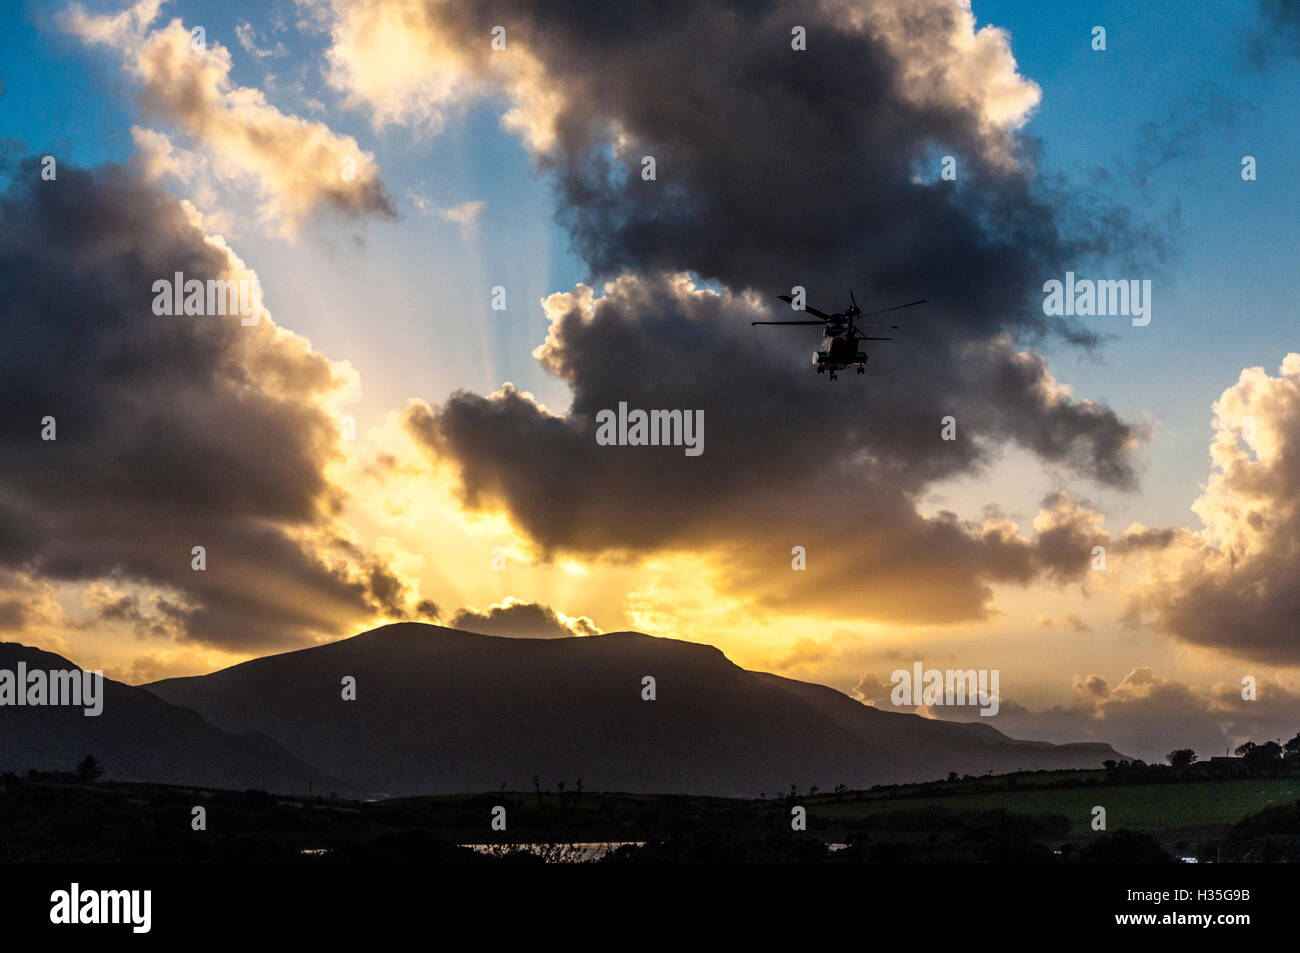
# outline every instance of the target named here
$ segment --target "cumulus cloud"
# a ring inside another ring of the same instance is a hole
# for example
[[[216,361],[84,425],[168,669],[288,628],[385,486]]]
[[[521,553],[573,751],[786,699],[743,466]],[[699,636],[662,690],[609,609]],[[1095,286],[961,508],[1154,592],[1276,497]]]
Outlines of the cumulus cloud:
[[[70,623],[56,599],[56,593],[50,585],[23,572],[0,568],[0,632],[11,633],[21,633],[35,626],[47,627],[52,626],[70,627]]]
[[[891,684],[883,681],[873,673],[868,672],[863,674],[850,693],[855,698],[864,704],[880,708],[889,708],[910,713],[915,711],[918,706],[893,705],[890,700]]]
[[[330,25],[333,81],[379,122],[443,123],[459,109],[492,93],[506,97],[502,122],[519,130],[561,187],[560,215],[585,259],[604,278],[626,269],[690,270],[733,287],[781,289],[800,283],[822,298],[843,296],[848,282],[886,303],[927,295],[941,311],[939,341],[996,327],[1043,325],[1043,314],[1025,306],[1044,280],[1096,250],[1124,243],[1129,227],[1121,209],[1072,209],[1071,193],[1033,184],[1017,150],[1016,134],[1039,100],[1039,88],[1018,73],[1006,31],[976,25],[966,0],[809,5],[779,0],[676,0],[645,16],[613,16],[597,1],[542,8],[523,0],[487,5],[437,0],[335,0],[315,6]],[[936,183],[938,154],[959,157],[959,183]],[[808,51],[791,50],[791,28],[806,28]],[[657,180],[641,179],[644,155],[657,158]],[[493,50],[491,29],[506,26],[507,49]],[[921,168],[928,184],[910,185]]]
[[[1175,679],[1157,676],[1150,667],[1138,666],[1113,686],[1097,673],[1073,678],[1071,703],[1036,712],[1003,697],[996,717],[981,717],[978,706],[894,706],[890,698],[891,685],[872,672],[865,673],[851,694],[861,701],[884,710],[913,712],[938,719],[987,723],[1010,736],[1059,743],[1086,741],[1108,742],[1124,754],[1151,762],[1162,762],[1170,751],[1190,746],[1203,760],[1221,754],[1245,741],[1287,740],[1300,732],[1300,693],[1285,685],[1269,681],[1260,681],[1256,700],[1243,700],[1241,685],[1218,683],[1202,688]]]
[[[1002,337],[948,369],[958,390],[966,379],[1001,381],[994,405],[953,407],[942,393],[888,365],[875,386],[834,390],[821,378],[791,369],[788,347],[753,332],[748,322],[767,313],[752,297],[698,290],[684,277],[649,279],[628,275],[610,284],[601,298],[584,286],[546,299],[551,331],[536,355],[574,394],[568,413],[555,413],[509,385],[490,397],[459,392],[437,407],[414,401],[404,416],[408,429],[435,459],[454,469],[467,508],[504,511],[544,554],[629,555],[688,550],[715,554],[722,587],[754,595],[769,607],[811,606],[817,610],[911,621],[957,621],[985,614],[992,581],[1027,582],[1044,572],[1068,581],[1086,573],[1095,517],[1064,496],[1047,501],[1037,545],[1005,519],[968,523],[947,512],[924,518],[916,500],[930,481],[976,471],[1009,438],[1031,446],[1041,456],[1100,480],[1125,482],[1129,475],[1112,456],[1137,440],[1133,428],[1102,407],[1070,400],[1032,355],[1016,351]],[[633,408],[680,408],[703,411],[705,452],[690,458],[679,448],[602,446],[595,443],[596,414],[621,402]],[[941,419],[955,411],[962,439],[943,441]],[[791,572],[791,549],[800,544],[808,549],[807,571]],[[646,370],[629,376],[624,360]]]
[[[207,658],[198,653],[189,650],[165,655],[154,651],[137,657],[128,665],[119,670],[110,670],[105,673],[110,677],[125,681],[129,684],[145,684],[165,679],[207,674],[215,667]]]
[[[195,46],[190,31],[178,18],[151,30],[163,4],[157,0],[144,0],[116,15],[95,16],[74,3],[61,17],[63,27],[89,44],[108,46],[122,54],[126,71],[141,85],[140,106],[150,116],[175,125],[199,145],[218,176],[234,183],[251,183],[262,202],[263,213],[286,233],[292,233],[316,210],[326,208],[354,217],[374,214],[389,217],[397,215],[382,185],[372,154],[362,151],[353,137],[336,134],[324,124],[284,113],[268,103],[259,89],[234,85],[230,78],[230,52],[216,41]]]
[[[43,182],[35,157],[17,166],[0,201],[0,274],[5,275],[0,325],[7,346],[0,353],[0,449],[0,570],[52,583],[111,583],[89,606],[144,633],[173,636],[234,651],[302,645],[379,615],[399,618],[412,595],[382,559],[356,545],[338,518],[347,496],[327,471],[341,460],[336,408],[357,386],[353,370],[314,351],[306,340],[276,326],[264,308],[256,325],[244,326],[239,317],[160,317],[152,314],[153,283],[160,278],[255,280],[256,276],[222,240],[206,235],[192,209],[138,177],[131,167],[108,165],[87,172],[62,163],[57,182]],[[206,571],[191,569],[194,546],[206,547]],[[56,440],[41,440],[45,417],[54,417]],[[144,600],[125,583],[149,587],[153,597]]]
[[[450,622],[450,627],[483,634],[522,638],[547,638],[598,635],[603,633],[588,616],[571,617],[556,611],[547,605],[508,597],[503,602],[495,604],[483,612],[469,606],[458,610]]]
[[[612,280],[601,297],[584,285],[545,301],[551,332],[535,356],[574,393],[570,410],[554,413],[508,385],[492,396],[457,393],[438,407],[417,401],[406,413],[410,431],[459,474],[466,506],[503,509],[544,553],[629,554],[688,547],[723,556],[725,586],[762,593],[772,607],[809,601],[815,576],[827,610],[877,611],[887,618],[956,621],[985,613],[992,581],[1028,581],[1052,560],[1003,521],[967,526],[950,513],[923,519],[914,500],[935,480],[977,472],[1005,444],[1019,444],[1049,462],[1112,487],[1136,486],[1133,453],[1146,431],[1058,383],[1024,339],[1055,333],[1087,343],[1097,332],[1043,316],[1043,279],[1114,253],[1128,258],[1150,237],[1125,214],[1036,176],[1017,134],[1039,101],[1039,88],[1019,74],[1005,31],[977,25],[964,0],[858,5],[678,0],[646,17],[613,16],[597,2],[538,10],[528,4],[333,0],[309,5],[330,33],[331,81],[378,122],[439,128],[472,102],[500,97],[503,124],[517,131],[558,186],[559,218],[594,275]],[[895,342],[872,348],[871,380],[831,389],[807,367],[818,334],[810,329],[750,328],[749,321],[782,316],[771,296],[796,284],[808,287],[812,304],[836,311],[853,284],[866,305],[930,299]],[[623,401],[631,407],[704,411],[707,449],[701,457],[594,444],[594,415]],[[787,567],[791,546],[816,544],[818,570],[794,577]],[[848,564],[872,583],[869,594],[817,575]],[[947,152],[959,160],[958,182],[937,182],[937,158]],[[941,420],[956,417],[960,439],[940,441]],[[808,52],[791,49],[794,25],[806,29]],[[693,288],[684,273],[711,279],[720,293]],[[493,49],[492,28],[505,26],[506,49]],[[643,156],[656,158],[656,178],[642,178]],[[1073,563],[1055,577],[1068,581],[1084,571]]]
[[[299,0],[331,29],[331,80],[358,105],[372,109],[376,124],[401,123],[442,127],[450,113],[496,88],[505,91],[511,103],[503,121],[539,150],[586,133],[583,128],[625,121],[597,91],[601,69],[622,63],[625,73],[644,73],[647,66],[664,75],[679,67],[688,50],[702,44],[734,54],[746,38],[737,25],[738,5],[675,3],[657,11],[653,21],[604,15],[595,3],[541,11],[525,3],[495,4],[490,11],[445,0]],[[807,27],[810,48],[822,55],[844,36],[898,62],[897,95],[920,108],[962,103],[974,116],[973,131],[1001,162],[1012,163],[1007,134],[1022,125],[1042,97],[1038,87],[1018,74],[1006,32],[990,25],[977,30],[968,1],[930,0],[926,3],[861,5],[831,1],[812,9],[767,1],[747,8],[746,25],[758,39],[773,37],[789,52],[793,24]],[[702,77],[696,87],[705,90],[715,66],[697,58],[690,73]],[[616,42],[633,31],[650,50],[640,51],[620,42],[598,43],[602,37]],[[505,49],[490,44],[491,29],[506,24]]]
[[[143,601],[139,594],[120,591],[102,582],[92,582],[82,591],[82,602],[94,612],[97,621],[126,623],[138,637],[173,639],[184,636],[184,632],[175,619],[169,617],[169,602],[155,593]]]
[[[1259,367],[1245,369],[1213,406],[1215,435],[1210,448],[1213,470],[1192,508],[1205,527],[1200,532],[1170,531],[1150,538],[1146,544],[1148,577],[1132,594],[1128,609],[1130,622],[1148,622],[1186,642],[1220,650],[1244,658],[1284,665],[1300,665],[1300,639],[1296,638],[1295,623],[1300,614],[1300,422],[1300,354],[1287,354],[1276,377]]]
[[[547,85],[545,64],[535,55],[536,29],[528,35],[513,28],[523,22],[517,9],[497,10],[512,27],[507,30],[505,51],[492,48],[490,30],[502,21],[469,22],[467,5],[431,0],[298,0],[313,22],[329,32],[328,78],[350,107],[366,110],[376,128],[398,123],[432,133],[441,131],[449,120],[462,114],[471,104],[505,91],[510,102],[502,123],[520,133],[534,148],[547,149],[555,140],[555,125],[562,95]]]

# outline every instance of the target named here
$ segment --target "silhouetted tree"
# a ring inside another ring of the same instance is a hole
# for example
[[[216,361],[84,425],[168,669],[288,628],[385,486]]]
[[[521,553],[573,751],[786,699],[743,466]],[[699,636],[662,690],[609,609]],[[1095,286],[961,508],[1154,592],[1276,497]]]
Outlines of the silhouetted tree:
[[[104,773],[103,767],[93,755],[88,754],[85,758],[80,761],[76,768],[77,777],[84,782],[89,783],[93,782]]]
[[[1134,863],[1169,863],[1175,861],[1150,834],[1121,828],[1112,834],[1102,834],[1086,843],[1079,852],[1079,861],[1087,863],[1129,864]]]
[[[1198,759],[1193,749],[1188,748],[1172,750],[1166,757],[1172,767],[1178,769],[1184,769],[1190,767],[1191,764]]]
[[[1249,767],[1274,767],[1281,757],[1283,749],[1277,742],[1270,741],[1263,744],[1254,745],[1243,758]]]

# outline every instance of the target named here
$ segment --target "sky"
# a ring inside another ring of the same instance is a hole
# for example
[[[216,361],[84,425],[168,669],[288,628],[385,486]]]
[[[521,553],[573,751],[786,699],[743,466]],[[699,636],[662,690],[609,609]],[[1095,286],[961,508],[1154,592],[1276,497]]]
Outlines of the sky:
[[[0,9],[0,264],[5,292],[0,475],[0,638],[39,646],[131,683],[202,672],[407,619],[530,638],[634,630],[717,645],[738,665],[823,683],[885,708],[896,668],[998,668],[1002,697],[994,726],[1018,738],[1106,741],[1148,761],[1187,745],[1203,754],[1300,731],[1300,600],[1300,359],[1296,343],[1300,6],[1280,0],[1043,5],[955,0],[624,4],[351,0],[11,3]],[[789,312],[775,297],[798,285],[824,310],[927,299],[858,374],[831,383],[808,365],[816,331],[750,327]],[[261,283],[261,319],[154,314],[154,283],[177,273]],[[703,412],[705,451],[598,444],[596,417],[618,406]],[[1083,277],[1151,281],[1150,318],[1044,314],[1044,282]],[[927,717],[978,718],[977,712],[934,706]]]

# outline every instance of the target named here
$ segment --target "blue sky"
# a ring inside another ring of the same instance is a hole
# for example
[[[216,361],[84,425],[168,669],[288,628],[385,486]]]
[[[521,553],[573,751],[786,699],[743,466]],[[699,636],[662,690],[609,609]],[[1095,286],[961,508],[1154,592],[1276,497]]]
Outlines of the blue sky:
[[[1300,242],[1295,223],[1300,216],[1300,154],[1293,146],[1300,110],[1300,73],[1293,58],[1285,68],[1264,73],[1243,66],[1241,33],[1255,15],[1251,4],[1215,0],[1191,6],[1174,2],[1043,5],[1008,2],[975,3],[979,21],[1009,28],[1020,72],[1043,86],[1043,102],[1026,130],[1044,141],[1041,168],[1083,183],[1090,168],[1110,169],[1117,195],[1154,218],[1177,212],[1170,262],[1154,288],[1156,316],[1140,333],[1119,326],[1098,359],[1050,347],[1055,373],[1082,393],[1128,411],[1146,409],[1162,422],[1147,452],[1147,482],[1169,488],[1169,494],[1148,493],[1130,515],[1151,522],[1188,521],[1187,507],[1206,466],[1211,402],[1247,366],[1261,365],[1272,372],[1293,344],[1300,290],[1300,271],[1294,267]],[[1124,183],[1122,164],[1134,162],[1153,141],[1143,130],[1148,123],[1183,147],[1182,154],[1154,171],[1145,190]],[[1235,106],[1236,122],[1215,122],[1216,110],[1203,105],[1216,94]],[[1254,183],[1240,180],[1241,156],[1255,155],[1262,171]],[[1088,44],[1093,25],[1107,26],[1108,50],[1095,53]]]

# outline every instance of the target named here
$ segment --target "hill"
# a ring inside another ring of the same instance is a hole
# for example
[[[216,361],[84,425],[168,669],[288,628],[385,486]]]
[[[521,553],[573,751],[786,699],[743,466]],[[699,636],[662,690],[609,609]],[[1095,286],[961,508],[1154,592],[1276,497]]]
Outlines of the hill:
[[[233,734],[213,727],[194,711],[164,701],[149,691],[104,678],[102,713],[88,718],[80,707],[43,706],[29,707],[0,706],[0,772],[69,771],[89,753],[102,763],[105,779],[241,789],[253,787],[276,792],[306,792],[314,780],[318,790],[349,790],[346,785],[328,779],[262,734]],[[0,643],[0,668],[14,673],[21,661],[29,671],[79,670],[73,663],[58,655],[15,643]]]
[[[160,698],[192,709],[226,732],[265,734],[311,765],[370,791],[395,796],[530,788],[536,775],[545,785],[581,779],[587,790],[738,796],[843,784],[856,788],[945,777],[950,772],[981,774],[1043,768],[1092,768],[1120,755],[1106,745],[1054,745],[1014,741],[987,725],[944,722],[868,708],[832,689],[741,669],[712,646],[627,632],[580,638],[520,639],[486,636],[415,622],[381,627],[346,640],[247,662],[206,676],[165,680],[145,686]],[[342,700],[342,682],[348,675],[356,680],[356,700]],[[656,700],[642,700],[643,677],[655,677]]]

